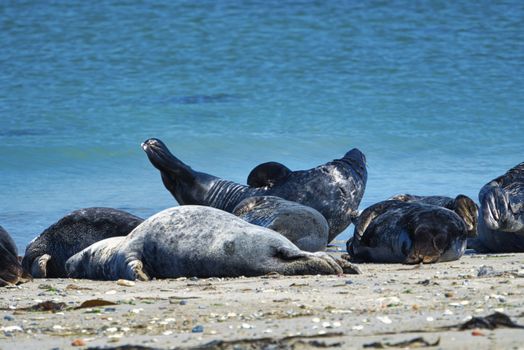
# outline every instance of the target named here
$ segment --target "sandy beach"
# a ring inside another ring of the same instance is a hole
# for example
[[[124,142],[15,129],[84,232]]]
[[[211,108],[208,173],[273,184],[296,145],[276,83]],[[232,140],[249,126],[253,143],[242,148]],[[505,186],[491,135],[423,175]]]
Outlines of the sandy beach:
[[[459,326],[474,317],[482,317],[498,312],[506,314],[517,324],[524,324],[524,254],[468,255],[455,262],[413,266],[396,264],[359,264],[363,274],[334,276],[293,276],[269,275],[253,278],[184,278],[146,282],[73,280],[69,279],[43,279],[17,286],[0,289],[0,349],[137,348],[176,349],[281,349],[333,348],[348,349],[399,347],[424,347],[448,349],[465,349],[524,348],[524,329],[510,328],[460,330]]]

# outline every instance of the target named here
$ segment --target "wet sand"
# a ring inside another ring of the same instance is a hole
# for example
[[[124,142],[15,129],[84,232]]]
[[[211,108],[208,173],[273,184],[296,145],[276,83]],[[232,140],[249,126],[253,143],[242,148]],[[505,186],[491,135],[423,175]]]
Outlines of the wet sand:
[[[424,339],[410,345],[447,349],[524,349],[524,329],[510,328],[458,330],[457,326],[476,316],[486,316],[498,311],[508,315],[516,324],[524,324],[524,254],[475,255],[467,254],[459,261],[429,265],[359,264],[363,274],[334,276],[292,276],[269,275],[253,278],[213,278],[207,279],[185,278],[135,283],[64,279],[42,279],[14,287],[0,288],[0,349],[23,349],[116,348],[127,344],[152,348],[259,349],[314,349],[321,348],[346,349],[395,345],[405,347],[410,343],[398,344],[419,337]],[[65,304],[46,305],[56,307],[55,311],[36,311],[28,308],[46,301]],[[77,308],[90,299],[111,302],[104,306],[97,302],[90,306]]]

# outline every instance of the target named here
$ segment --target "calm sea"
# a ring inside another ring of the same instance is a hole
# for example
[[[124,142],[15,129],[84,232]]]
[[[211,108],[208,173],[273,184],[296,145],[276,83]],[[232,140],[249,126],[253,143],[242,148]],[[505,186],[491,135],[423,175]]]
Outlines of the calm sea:
[[[368,156],[369,181],[361,208],[399,193],[455,195],[461,192],[477,200],[479,187],[524,159],[524,1],[517,1],[258,1],[27,1],[0,1],[0,224],[12,234],[22,252],[27,242],[65,214],[81,207],[102,206],[121,208],[143,217],[176,204],[139,146],[148,137],[162,138],[177,156],[196,169],[244,183],[249,170],[263,161],[279,161],[294,169],[306,169],[338,157],[356,146]]]

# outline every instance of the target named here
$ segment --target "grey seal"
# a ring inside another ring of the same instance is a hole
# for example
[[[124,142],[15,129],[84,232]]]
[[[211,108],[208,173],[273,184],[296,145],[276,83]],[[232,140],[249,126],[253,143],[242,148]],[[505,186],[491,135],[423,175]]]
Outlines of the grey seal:
[[[502,175],[491,181],[481,188],[479,195],[480,207],[478,237],[467,245],[480,252],[524,252],[524,162],[517,165]]]
[[[373,205],[364,210],[357,220],[353,238],[348,241],[347,250],[352,259],[374,262],[403,263],[430,263],[448,261],[459,259],[465,251],[468,232],[464,220],[451,210],[439,206],[417,202],[407,202],[396,200],[387,200]]]
[[[25,282],[31,280],[31,276],[24,270],[19,261],[17,248],[9,233],[0,225],[0,287],[12,284],[12,285]]]
[[[66,277],[65,263],[68,258],[94,243],[103,239],[115,236],[125,236],[144,220],[124,211],[110,208],[93,207],[74,211],[65,216],[45,230],[41,234],[28,244],[21,264],[36,278],[53,278]]]
[[[278,181],[270,186],[256,187],[250,187],[229,181],[204,173],[195,171],[174,156],[162,141],[153,138],[145,141],[142,146],[152,164],[160,171],[163,183],[181,206],[189,204],[210,206],[230,212],[243,200],[249,197],[260,196],[275,196],[311,207],[320,212],[326,219],[329,225],[329,242],[333,239],[351,223],[351,219],[355,216],[364,192],[367,179],[366,160],[364,154],[355,148],[346,153],[343,157],[308,170],[293,171],[285,176],[277,176]],[[272,175],[261,174],[263,185],[276,178]],[[255,172],[250,175],[255,176]]]
[[[114,280],[122,278],[130,280],[148,280],[152,278],[175,278],[185,276],[214,277],[256,276],[274,272],[286,275],[319,274],[339,274],[344,271],[337,261],[324,252],[311,253],[302,251],[287,239],[276,232],[269,229],[250,224],[232,214],[211,207],[187,205],[167,209],[147,219],[127,236],[111,238],[97,242],[71,257],[66,264],[68,277],[107,280]]]
[[[240,202],[233,210],[233,214],[250,223],[271,229],[283,235],[296,245],[299,249],[312,252],[320,251],[325,249],[328,243],[328,235],[329,227],[327,221],[319,212],[312,208],[274,196],[262,196],[258,197],[249,197]]]
[[[478,206],[472,199],[467,196],[460,194],[453,198],[445,196],[420,196],[408,194],[400,194],[390,198],[393,199],[408,202],[416,202],[439,206],[453,211],[461,217],[466,225],[468,233],[468,238],[473,238],[477,236],[478,216]]]

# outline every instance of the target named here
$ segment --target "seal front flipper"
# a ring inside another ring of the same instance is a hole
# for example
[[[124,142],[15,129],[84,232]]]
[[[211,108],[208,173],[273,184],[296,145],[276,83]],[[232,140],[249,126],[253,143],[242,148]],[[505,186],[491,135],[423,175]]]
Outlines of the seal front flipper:
[[[127,262],[126,267],[124,279],[132,280],[148,281],[150,280],[149,276],[146,274],[143,268],[143,264],[141,260],[137,259],[131,259]]]
[[[47,276],[47,266],[52,257],[48,254],[45,254],[33,260],[33,264],[31,266],[31,275],[35,278],[46,278]]]
[[[470,198],[464,195],[460,194],[454,200],[454,206],[453,211],[459,215],[463,220],[466,225],[467,233],[467,238],[473,238],[477,237],[478,210],[478,207],[474,201]]]
[[[267,162],[261,164],[257,166],[252,170],[248,176],[247,180],[247,184],[251,187],[255,188],[264,187],[272,187],[277,183],[283,181],[290,175],[292,171],[284,165],[280,163],[276,162]]]

